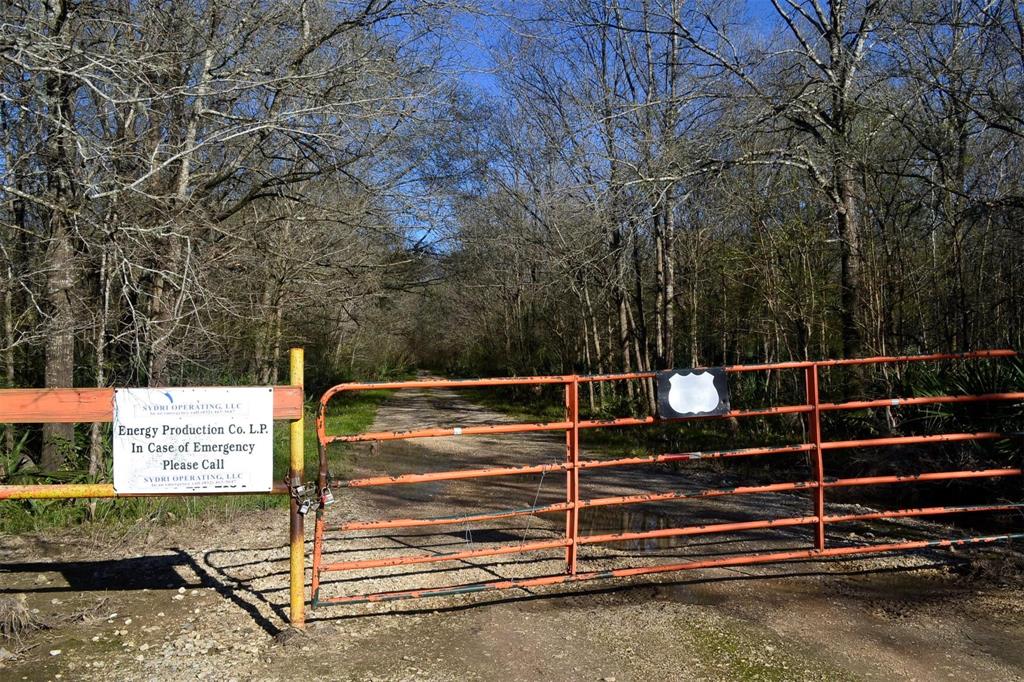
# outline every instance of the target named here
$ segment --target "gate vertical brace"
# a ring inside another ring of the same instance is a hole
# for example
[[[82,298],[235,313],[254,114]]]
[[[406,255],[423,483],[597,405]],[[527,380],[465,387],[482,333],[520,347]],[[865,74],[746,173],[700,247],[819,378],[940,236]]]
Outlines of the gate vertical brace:
[[[567,542],[566,553],[567,573],[574,576],[577,572],[577,566],[579,506],[579,379],[575,376],[566,385],[566,416],[571,425],[566,431],[566,493],[566,500],[570,507],[566,512],[566,538]]]
[[[323,497],[328,485],[325,474],[318,479],[318,486],[321,493],[321,503],[316,511],[314,533],[313,553],[311,573],[311,608],[317,608],[319,601],[319,594],[323,541],[325,525]],[[325,446],[320,445],[318,449],[322,452]]]
[[[329,485],[327,466],[326,446],[318,436],[318,456],[319,466],[317,483],[320,496],[320,504],[316,512],[311,575],[311,608],[316,608],[319,603],[319,593],[325,520],[324,515],[324,497]],[[320,404],[317,415],[318,433],[323,432],[323,428],[326,422],[326,405]]]
[[[304,597],[305,571],[304,519],[300,513],[297,497],[290,495],[290,526],[289,530],[290,552],[290,622],[292,626],[301,629],[305,628]],[[301,484],[304,467],[304,416],[290,423],[289,489],[293,490]],[[290,353],[290,385],[302,387],[304,384],[304,352],[302,348],[291,348]]]
[[[817,519],[816,525],[815,548],[819,550],[825,549],[824,471],[821,431],[819,387],[819,365],[815,363],[805,369],[805,380],[806,402],[812,408],[808,415],[809,436],[813,444],[813,467],[816,484],[814,495],[814,512]]]

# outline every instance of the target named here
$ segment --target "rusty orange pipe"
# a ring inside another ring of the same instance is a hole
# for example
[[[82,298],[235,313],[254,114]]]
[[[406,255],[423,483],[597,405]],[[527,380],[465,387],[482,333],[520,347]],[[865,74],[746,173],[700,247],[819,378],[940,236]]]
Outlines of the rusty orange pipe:
[[[826,441],[822,443],[822,449],[827,450],[887,446],[943,442],[954,442],[999,439],[1006,438],[1005,434],[993,432],[980,432],[976,433],[957,433],[916,436],[887,437],[870,439],[861,439],[841,441]]]
[[[946,480],[1017,476],[1022,475],[1022,470],[1018,468],[1006,468],[1002,469],[972,470],[923,473],[918,474],[862,477],[831,480],[825,482],[825,487],[843,487],[903,483],[924,482]]]
[[[633,532],[581,536],[578,541],[581,544],[613,543],[634,540],[709,534],[717,534],[756,529],[783,527],[814,524],[818,522],[818,516],[797,517],[701,525]]]
[[[329,444],[335,442],[351,442],[388,441],[430,437],[522,433],[564,430],[572,426],[570,422],[553,422],[549,423],[526,423],[483,425],[460,427],[428,428],[397,432],[371,432],[354,435],[346,435],[324,436],[324,443]]]
[[[740,486],[731,488],[709,489],[694,492],[672,491],[660,493],[647,493],[634,495],[597,498],[580,501],[580,507],[584,508],[644,503],[681,499],[698,499],[712,497],[782,492],[787,491],[813,489],[818,485],[815,481],[801,481],[797,482],[786,482],[754,486]]]
[[[1015,357],[1019,354],[1011,349],[997,349],[959,353],[944,353],[908,356],[880,356],[861,358],[811,361],[789,361],[783,362],[725,366],[724,371],[731,373],[736,373],[793,369],[804,369],[816,365],[823,367],[846,365],[887,364],[911,362]],[[655,372],[633,372],[635,373],[592,375],[578,377],[580,382],[591,382],[648,379],[656,376]],[[694,370],[708,369],[705,367],[699,367]]]
[[[670,421],[682,421],[755,417],[802,413],[809,412],[813,409],[811,405],[793,405],[745,410],[735,410],[719,415],[694,416]],[[609,419],[583,420],[579,421],[579,428],[592,428],[649,425],[666,421],[653,416],[646,417],[626,417]]]
[[[1024,400],[1024,392],[1010,392],[973,395],[939,396],[931,396],[853,401],[838,403],[821,403],[818,408],[823,411],[850,410],[866,409],[871,408],[929,404],[938,404]]]
[[[567,469],[569,465],[562,463],[557,464],[533,465],[517,467],[501,467],[482,469],[459,470],[390,476],[382,476],[344,481],[332,482],[332,487],[367,487],[396,484],[406,484],[503,476],[533,474],[554,471],[561,471]]]
[[[587,460],[580,462],[579,469],[585,469],[661,463],[710,459],[805,452],[813,448],[812,444],[800,444],[774,447],[756,448],[701,452],[675,453],[605,460]]]
[[[386,529],[462,524],[541,514],[567,511],[573,507],[570,503],[556,503],[554,504],[460,516],[424,518],[420,519],[406,518],[383,520],[358,521],[348,522],[340,525],[334,530],[343,531]]]
[[[825,516],[825,522],[830,523],[838,523],[911,517],[980,512],[1012,511],[1024,508],[1024,503],[1006,503],[1005,504],[932,507],[902,509],[854,514]]]
[[[541,541],[458,552],[430,555],[405,555],[380,559],[355,560],[344,562],[329,563],[322,566],[320,572],[333,572],[409,565],[418,564],[457,561],[472,558],[539,551],[565,547],[571,542],[563,537],[557,540]]]

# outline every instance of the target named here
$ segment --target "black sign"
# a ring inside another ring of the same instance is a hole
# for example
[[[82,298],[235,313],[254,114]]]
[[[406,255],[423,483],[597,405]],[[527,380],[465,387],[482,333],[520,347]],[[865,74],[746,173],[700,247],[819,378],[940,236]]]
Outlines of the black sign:
[[[658,401],[658,416],[663,419],[670,419],[687,417],[719,415],[729,412],[730,408],[727,374],[723,368],[700,369],[681,369],[658,372],[657,377]]]

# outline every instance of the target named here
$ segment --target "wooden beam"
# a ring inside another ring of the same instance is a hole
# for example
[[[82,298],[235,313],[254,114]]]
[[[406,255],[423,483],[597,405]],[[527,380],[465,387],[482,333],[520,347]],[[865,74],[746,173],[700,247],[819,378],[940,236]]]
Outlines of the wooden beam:
[[[114,388],[56,388],[52,389],[0,389],[0,423],[75,423],[112,422]],[[294,420],[302,417],[303,403],[303,388],[299,386],[274,386],[274,420]]]

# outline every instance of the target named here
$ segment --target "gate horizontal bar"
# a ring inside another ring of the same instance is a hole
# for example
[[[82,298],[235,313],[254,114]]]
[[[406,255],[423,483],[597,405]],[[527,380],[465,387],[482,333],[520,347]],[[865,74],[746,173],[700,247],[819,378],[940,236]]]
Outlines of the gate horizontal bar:
[[[981,512],[1013,511],[1024,508],[1024,503],[1002,503],[1004,504],[983,505],[949,506],[902,509],[855,514],[837,515],[830,515],[825,517],[825,521],[829,524],[862,521],[938,515]]]
[[[337,442],[355,442],[388,441],[431,437],[523,433],[566,430],[572,426],[571,422],[498,424],[458,427],[430,428],[395,432],[370,432],[353,435],[344,435],[324,436],[322,442],[326,444]]]
[[[418,387],[431,388],[493,387],[515,385],[556,384],[562,384],[573,379],[573,375],[537,375],[539,376],[456,379],[424,379],[378,382],[354,382],[337,385],[328,390],[321,399],[322,403],[339,393],[348,391],[369,390],[396,390],[418,388]]]
[[[333,530],[340,531],[372,530],[459,524],[487,521],[565,511],[572,508],[572,504],[563,502],[548,505],[536,506],[459,516],[437,517],[414,519],[410,518],[383,520],[359,521],[349,522],[340,525]]]
[[[749,555],[734,556],[679,563],[578,573],[574,575],[561,574],[522,579],[509,579],[439,588],[382,592],[359,595],[333,597],[325,599],[314,598],[314,605],[335,604],[353,604],[371,602],[382,602],[425,597],[457,595],[504,589],[534,587],[620,577],[627,577],[699,569],[759,564],[834,557],[843,557],[920,549],[930,549],[996,543],[1024,539],[1024,532],[957,539],[927,540],[902,542],[863,546],[800,550]]]
[[[568,540],[561,538],[556,540],[542,541],[459,552],[430,555],[405,555],[380,559],[355,560],[343,562],[328,563],[320,568],[321,572],[332,572],[431,563],[456,561],[473,558],[511,554],[562,548],[570,544]]]
[[[203,492],[173,493],[150,492],[144,493],[116,493],[113,484],[42,484],[20,485],[0,485],[0,500],[36,499],[109,498],[148,497],[176,497],[196,495],[213,495],[238,494],[243,495],[264,494],[285,495],[289,494],[289,488],[282,482],[274,483],[271,491],[237,491],[230,489]]]
[[[822,411],[855,410],[882,407],[904,406],[915,405],[1007,401],[1024,400],[1024,392],[1009,392],[972,395],[928,396],[869,400],[863,401],[852,401],[840,403],[820,403],[818,407]]]
[[[593,507],[624,505],[682,499],[699,499],[711,497],[782,492],[796,490],[814,489],[818,486],[816,481],[799,481],[797,482],[786,482],[752,486],[740,486],[729,488],[707,489],[694,492],[672,491],[657,493],[646,493],[633,495],[598,498],[579,501],[579,507],[583,509]]]
[[[841,441],[823,441],[821,445],[823,450],[849,449],[867,447],[874,447],[942,442],[954,442],[1001,439],[1009,437],[1005,434],[994,432],[979,432],[977,433],[956,433],[914,436],[887,437],[870,439],[861,439]]]
[[[707,489],[694,492],[673,491],[580,500],[579,504],[580,508],[621,505],[684,499],[698,499],[722,496],[772,493],[816,489],[819,484],[815,481],[797,481],[751,486]],[[1022,475],[1022,470],[1018,468],[936,472],[906,475],[863,477],[827,480],[824,484],[824,488],[837,487],[848,487],[900,483],[927,482],[933,481],[993,477],[1017,476]]]
[[[111,422],[113,417],[114,388],[84,388],[4,389],[0,398],[0,423],[78,423]],[[273,420],[294,420],[303,416],[303,388],[299,386],[273,386]]]
[[[396,484],[406,484],[490,477],[520,475],[566,470],[570,465],[561,463],[557,464],[530,465],[518,467],[501,467],[481,469],[456,470],[387,476],[371,477],[360,479],[352,479],[345,481],[332,481],[330,486],[335,488],[354,487],[369,487]]]
[[[686,420],[723,419],[769,416],[810,412],[814,407],[810,405],[793,405],[746,410],[734,410],[718,415],[702,415],[684,418]],[[652,416],[646,417],[627,417],[607,419],[581,420],[577,426],[582,429],[591,428],[650,425],[665,421]],[[674,419],[670,421],[682,421]]]
[[[582,536],[577,540],[581,544],[599,544],[636,540],[683,536],[726,533],[746,530],[795,526],[814,524],[818,522],[818,516],[806,516],[702,525],[610,534]],[[826,524],[874,520],[981,512],[1009,511],[1024,508],[1024,503],[1006,503],[995,505],[980,505],[913,508],[855,514],[824,516]]]
[[[959,353],[947,353],[907,356],[877,356],[873,357],[811,361],[789,361],[785,362],[724,366],[724,370],[729,373],[736,373],[793,369],[804,369],[815,366],[826,367],[853,365],[906,363],[914,362],[1016,357],[1018,353],[1011,349],[997,349]],[[636,372],[619,374],[583,375],[578,377],[580,383],[625,380],[648,379],[656,377],[656,372]],[[699,370],[708,368],[700,367],[692,369]]]
[[[923,362],[949,360],[956,360],[1015,357],[1018,353],[1012,349],[997,349],[993,350],[984,350],[959,353],[939,353],[905,356],[878,356],[861,358],[832,359],[813,362],[820,367],[846,366],[857,365],[903,363],[912,362]]]
[[[863,486],[885,484],[923,482],[947,480],[1015,476],[1021,476],[1023,471],[1019,468],[1005,468],[1001,469],[973,470],[922,473],[918,474],[882,476],[863,477],[829,480],[824,483],[825,488],[836,487]]]
[[[646,539],[652,539],[670,537],[725,533],[757,529],[785,527],[814,524],[818,522],[818,516],[808,516],[804,517],[796,517],[701,525],[659,529],[644,531],[579,536],[578,544],[601,544]]]
[[[579,463],[579,469],[585,469],[648,464],[723,458],[806,452],[814,448],[814,444],[800,444],[772,447],[746,448],[740,449],[703,452],[699,451],[684,453],[669,453],[656,455],[605,460],[587,460]]]

